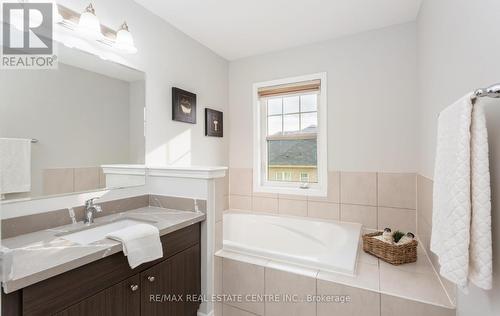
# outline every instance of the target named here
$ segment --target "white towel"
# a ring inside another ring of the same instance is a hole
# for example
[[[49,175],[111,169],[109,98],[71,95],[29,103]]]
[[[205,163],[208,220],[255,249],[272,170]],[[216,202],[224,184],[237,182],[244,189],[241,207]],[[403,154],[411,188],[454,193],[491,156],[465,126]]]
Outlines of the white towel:
[[[31,139],[0,138],[0,167],[1,171],[0,186],[0,194],[27,192],[31,191]]]
[[[487,135],[484,114],[479,104],[473,112],[473,106],[470,98],[472,94],[468,94],[441,112],[438,123],[438,133],[434,180],[431,249],[438,257],[441,275],[456,284],[466,292],[469,279],[478,286],[487,289],[491,288],[491,213],[489,172],[487,144]]]
[[[123,246],[123,251],[128,260],[129,264],[132,269],[143,263],[155,260],[161,258],[163,254],[162,246],[159,235],[159,231],[155,226],[147,224],[139,224],[121,229],[110,233],[105,236],[108,238],[113,239],[121,242]]]
[[[491,195],[488,148],[488,137],[486,125],[486,118],[482,104],[476,103],[473,109],[471,132],[471,179],[472,183],[471,187],[472,207],[471,230],[470,245],[469,250],[470,254],[469,279],[475,285],[483,289],[492,289],[492,242],[491,219]]]

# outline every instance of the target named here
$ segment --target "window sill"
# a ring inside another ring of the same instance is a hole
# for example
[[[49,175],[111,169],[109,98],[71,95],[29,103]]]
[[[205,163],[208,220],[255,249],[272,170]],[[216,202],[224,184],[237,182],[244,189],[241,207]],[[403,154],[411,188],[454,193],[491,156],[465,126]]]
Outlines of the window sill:
[[[305,196],[326,197],[327,195],[327,188],[310,188],[306,189],[291,187],[269,186],[260,185],[256,185],[252,190],[256,193],[272,193],[279,194],[294,195]]]

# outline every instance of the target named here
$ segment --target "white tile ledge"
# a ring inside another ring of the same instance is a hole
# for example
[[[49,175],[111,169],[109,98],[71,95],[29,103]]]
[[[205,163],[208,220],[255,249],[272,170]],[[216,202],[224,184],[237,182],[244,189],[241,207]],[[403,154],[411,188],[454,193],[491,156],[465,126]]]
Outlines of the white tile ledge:
[[[222,166],[154,166],[118,164],[113,164],[109,165],[101,165],[105,173],[136,175],[144,175],[147,173],[148,176],[165,177],[190,178],[209,179],[224,177],[229,167]]]
[[[133,175],[140,175],[144,176],[146,173],[146,169],[145,165],[141,165],[137,164],[138,165],[126,164],[108,164],[106,165],[101,165],[102,170],[103,168],[103,173],[108,174],[112,174]]]
[[[148,176],[159,177],[166,177],[187,178],[210,179],[225,177],[228,167],[222,166],[147,166]]]
[[[324,272],[320,270],[315,270],[293,265],[261,258],[233,252],[222,249],[215,253],[216,256],[232,260],[240,261],[245,263],[257,265],[267,268],[275,269],[288,272],[315,278],[319,280],[335,283],[370,291],[381,294],[387,295],[417,302],[449,309],[456,309],[455,305],[450,302],[445,303],[441,303],[425,300],[418,297],[414,297],[380,289],[380,286],[368,286],[364,280],[360,282],[358,278],[349,278],[342,274],[337,274],[329,272]],[[371,273],[378,273],[375,277],[379,282],[380,266],[378,263],[377,268],[377,272],[368,272]],[[359,271],[359,266],[364,264],[359,262],[357,264],[357,274]],[[373,267],[374,265],[365,263],[364,265]],[[443,287],[441,291],[445,291]],[[420,273],[413,273],[419,275]],[[366,274],[362,277],[365,278]]]

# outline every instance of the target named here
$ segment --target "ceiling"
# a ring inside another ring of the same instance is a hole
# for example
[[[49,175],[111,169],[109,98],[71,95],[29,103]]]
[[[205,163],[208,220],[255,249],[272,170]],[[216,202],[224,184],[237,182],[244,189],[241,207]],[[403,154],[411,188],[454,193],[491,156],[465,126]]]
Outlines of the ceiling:
[[[231,60],[321,41],[347,35],[415,20],[419,10],[421,0],[135,0],[135,1],[226,59]]]

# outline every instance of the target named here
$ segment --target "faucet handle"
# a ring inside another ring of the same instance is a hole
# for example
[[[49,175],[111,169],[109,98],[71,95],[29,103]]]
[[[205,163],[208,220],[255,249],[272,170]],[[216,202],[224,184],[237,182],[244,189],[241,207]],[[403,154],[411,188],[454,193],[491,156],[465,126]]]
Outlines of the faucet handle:
[[[85,206],[88,207],[93,205],[94,204],[94,200],[100,199],[97,197],[93,197],[95,198],[92,198],[88,200],[85,201]]]

